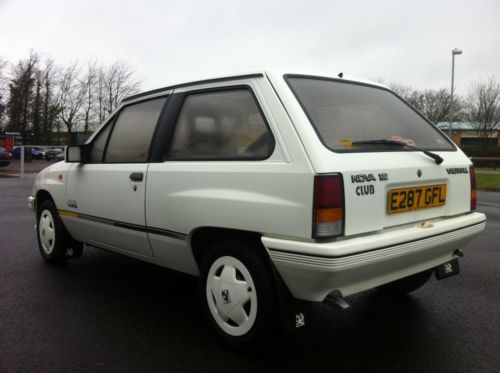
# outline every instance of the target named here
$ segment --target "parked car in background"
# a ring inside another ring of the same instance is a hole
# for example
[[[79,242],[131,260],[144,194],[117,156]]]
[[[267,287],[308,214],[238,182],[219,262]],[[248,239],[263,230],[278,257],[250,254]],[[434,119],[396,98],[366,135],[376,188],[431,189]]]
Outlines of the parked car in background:
[[[45,159],[45,153],[47,149],[48,151],[48,149],[41,147],[35,147],[31,148],[38,152],[40,153],[38,154],[42,156],[41,160],[42,159]],[[34,158],[33,156],[32,154],[32,158]],[[38,159],[37,157],[36,159]]]
[[[64,161],[65,159],[65,155],[64,150],[63,152],[56,155],[55,157],[55,161]]]
[[[45,151],[45,158],[47,161],[56,160],[64,160],[64,149],[62,148],[50,148]],[[58,154],[59,155],[63,155],[61,159],[57,159]]]
[[[37,148],[31,147],[31,157],[33,159],[41,160],[44,159],[45,155],[43,151],[37,150],[42,148]],[[12,155],[13,159],[20,159],[21,157],[21,149],[20,147],[16,147],[12,152]]]
[[[12,158],[12,154],[4,149],[5,148],[0,148],[0,167],[4,167],[8,165],[10,162]]]

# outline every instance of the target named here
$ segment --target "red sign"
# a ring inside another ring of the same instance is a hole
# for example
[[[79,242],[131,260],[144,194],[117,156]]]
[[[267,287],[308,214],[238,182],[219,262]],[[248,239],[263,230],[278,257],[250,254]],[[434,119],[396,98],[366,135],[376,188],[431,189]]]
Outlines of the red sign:
[[[14,142],[14,137],[12,136],[6,136],[5,141],[5,148],[7,151],[11,151],[13,150]]]

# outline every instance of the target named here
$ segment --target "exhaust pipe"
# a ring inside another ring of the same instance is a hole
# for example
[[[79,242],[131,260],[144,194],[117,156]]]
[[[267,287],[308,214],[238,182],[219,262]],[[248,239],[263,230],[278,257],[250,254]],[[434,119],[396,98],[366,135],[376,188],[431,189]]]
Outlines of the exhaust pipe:
[[[334,290],[334,291],[327,295],[328,296],[324,299],[323,303],[330,305],[335,306],[342,309],[346,309],[350,307],[350,306],[342,296],[341,292],[337,290]]]

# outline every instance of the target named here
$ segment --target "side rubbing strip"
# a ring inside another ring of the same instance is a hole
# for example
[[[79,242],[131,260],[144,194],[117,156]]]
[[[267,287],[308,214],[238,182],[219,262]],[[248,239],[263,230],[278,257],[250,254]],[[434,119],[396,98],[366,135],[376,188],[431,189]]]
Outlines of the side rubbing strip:
[[[171,231],[169,231],[161,229],[148,227],[148,233],[161,235],[178,239],[183,240],[187,240],[187,235]]]
[[[160,235],[182,240],[187,240],[187,235],[177,232],[156,228],[138,225],[123,222],[119,222],[108,219],[87,215],[77,213],[64,210],[59,210],[59,215],[97,222],[103,224],[105,224],[127,229],[154,234]]]

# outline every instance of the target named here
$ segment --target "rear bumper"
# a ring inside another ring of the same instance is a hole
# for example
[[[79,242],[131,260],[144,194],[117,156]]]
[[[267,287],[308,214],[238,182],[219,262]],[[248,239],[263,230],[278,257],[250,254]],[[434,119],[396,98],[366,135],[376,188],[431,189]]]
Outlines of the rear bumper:
[[[485,228],[486,216],[481,213],[474,212],[458,217],[432,221],[432,228],[423,228],[418,224],[401,228],[395,228],[370,235],[326,243],[303,242],[263,237],[262,241],[278,271],[294,296],[299,299],[314,301],[322,301],[332,290],[338,290],[345,296],[372,288],[437,266],[454,258],[454,251],[460,248]]]

